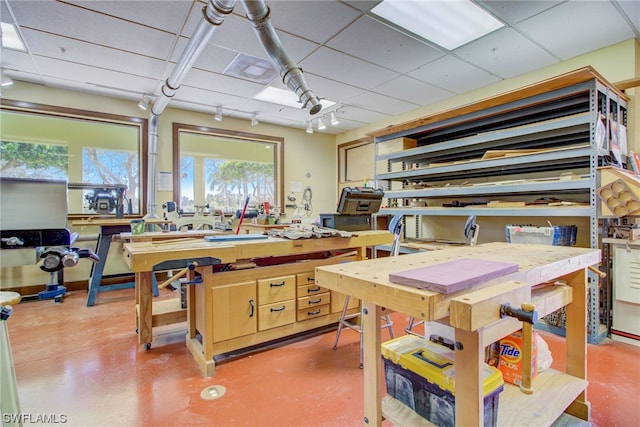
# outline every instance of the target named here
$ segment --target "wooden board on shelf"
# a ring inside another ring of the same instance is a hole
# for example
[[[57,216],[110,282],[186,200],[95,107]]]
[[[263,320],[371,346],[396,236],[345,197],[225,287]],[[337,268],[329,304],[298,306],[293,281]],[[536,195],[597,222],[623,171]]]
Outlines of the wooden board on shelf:
[[[524,207],[526,206],[526,202],[522,201],[490,201],[486,204],[488,208],[505,208]]]

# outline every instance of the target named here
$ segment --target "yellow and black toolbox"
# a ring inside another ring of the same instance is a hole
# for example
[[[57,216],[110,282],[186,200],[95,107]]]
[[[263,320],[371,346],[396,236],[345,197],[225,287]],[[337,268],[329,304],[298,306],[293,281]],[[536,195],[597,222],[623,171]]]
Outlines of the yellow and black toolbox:
[[[382,354],[384,365],[387,393],[413,410],[419,415],[438,426],[455,426],[455,359],[454,350],[413,335],[405,335],[382,344]],[[486,364],[483,371],[484,381],[484,426],[497,426],[499,393],[505,388],[501,372],[497,369]]]

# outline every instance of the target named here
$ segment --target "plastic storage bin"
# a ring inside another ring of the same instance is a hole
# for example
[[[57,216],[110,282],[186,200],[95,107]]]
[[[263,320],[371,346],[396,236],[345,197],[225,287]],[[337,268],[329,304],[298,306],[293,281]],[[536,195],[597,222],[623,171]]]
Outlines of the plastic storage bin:
[[[560,246],[574,246],[576,242],[577,232],[577,226],[573,225],[543,227],[523,225],[506,225],[505,230],[507,243],[517,243],[536,244]]]
[[[453,350],[412,335],[406,335],[383,343],[381,351],[384,365],[387,393],[413,410],[419,415],[438,426],[455,426],[455,358]],[[497,426],[499,393],[505,388],[501,372],[497,369],[485,364],[483,372],[484,382],[484,426]]]

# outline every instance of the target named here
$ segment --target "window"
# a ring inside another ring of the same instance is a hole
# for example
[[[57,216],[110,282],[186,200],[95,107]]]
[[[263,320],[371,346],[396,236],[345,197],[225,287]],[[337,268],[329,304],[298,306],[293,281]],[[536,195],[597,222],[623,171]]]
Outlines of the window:
[[[196,207],[208,205],[209,209],[221,210],[228,214],[242,208],[248,196],[250,205],[257,206],[267,201],[273,206],[282,206],[282,173],[283,139],[274,137],[174,123],[174,185],[177,190],[173,195],[183,213],[192,213],[197,211]]]
[[[142,190],[147,180],[143,175],[147,159],[141,159],[141,150],[146,150],[147,121],[143,119],[120,116],[7,100],[3,100],[0,116],[0,176],[41,180],[64,180],[69,183],[68,200],[68,213],[85,215],[115,213],[115,209],[111,212],[97,211],[92,201],[99,191],[102,197],[117,197],[117,191],[114,187],[122,186],[126,203],[123,210],[125,214],[139,215],[143,213]]]

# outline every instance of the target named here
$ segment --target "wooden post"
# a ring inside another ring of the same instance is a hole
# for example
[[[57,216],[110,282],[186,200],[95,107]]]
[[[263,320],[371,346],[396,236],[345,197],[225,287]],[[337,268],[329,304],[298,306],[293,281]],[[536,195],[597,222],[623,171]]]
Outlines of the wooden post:
[[[471,332],[456,328],[455,333],[456,347],[455,356],[456,360],[455,411],[455,426],[484,426],[484,399],[483,380],[484,348],[478,332]]]
[[[566,373],[576,377],[586,379],[587,371],[587,311],[587,294],[588,286],[586,269],[582,269],[564,277],[568,285],[572,287],[573,299],[571,303],[566,306]],[[570,414],[586,421],[590,420],[590,404],[587,400],[586,388],[565,411]]]
[[[363,425],[368,426],[381,426],[382,420],[382,379],[381,340],[381,332],[380,307],[372,303],[366,301],[362,301],[362,329],[364,344],[363,368],[364,380],[364,414]]]

